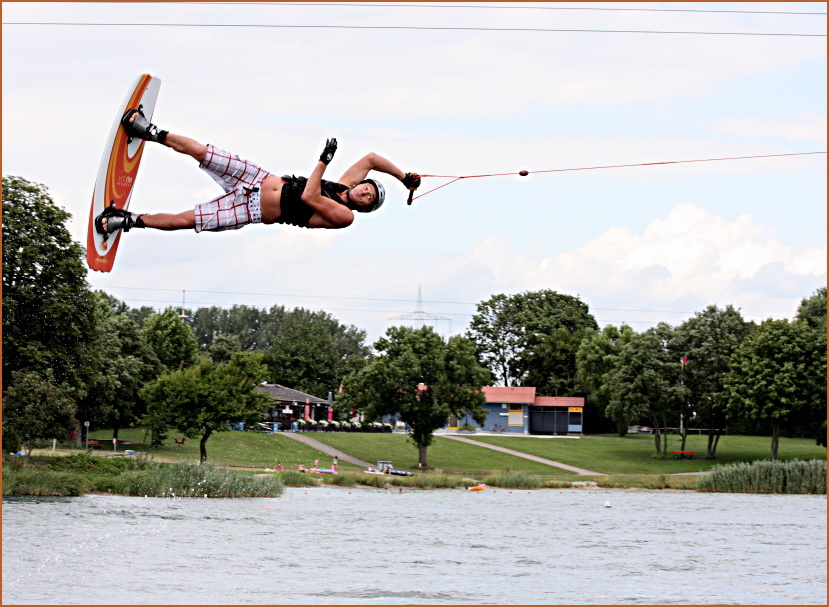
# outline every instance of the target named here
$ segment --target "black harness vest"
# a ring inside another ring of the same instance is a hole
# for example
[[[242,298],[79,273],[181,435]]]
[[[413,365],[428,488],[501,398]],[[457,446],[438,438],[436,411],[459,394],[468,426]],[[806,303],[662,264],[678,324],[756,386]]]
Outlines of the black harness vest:
[[[283,175],[282,177],[286,182],[282,187],[280,200],[281,214],[276,223],[288,224],[307,228],[310,220],[314,213],[313,209],[301,200],[301,196],[305,188],[307,181],[307,177],[298,177],[291,175]],[[321,179],[321,191],[322,195],[344,205],[349,206],[340,198],[339,194],[350,189],[342,184]]]

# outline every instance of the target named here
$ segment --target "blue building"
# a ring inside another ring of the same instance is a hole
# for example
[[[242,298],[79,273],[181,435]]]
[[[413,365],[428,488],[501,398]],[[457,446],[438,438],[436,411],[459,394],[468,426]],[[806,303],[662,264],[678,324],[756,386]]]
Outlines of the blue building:
[[[583,430],[583,419],[584,397],[545,397],[536,395],[536,387],[482,387],[486,400],[485,407],[487,414],[485,422],[479,426],[468,415],[464,418],[450,417],[447,429],[456,430],[465,424],[487,431],[535,435],[552,435],[581,434]]]

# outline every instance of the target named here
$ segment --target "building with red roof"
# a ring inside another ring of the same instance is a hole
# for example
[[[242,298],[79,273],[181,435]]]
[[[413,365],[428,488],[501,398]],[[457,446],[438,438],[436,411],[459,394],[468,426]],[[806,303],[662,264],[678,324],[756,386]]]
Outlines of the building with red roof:
[[[480,427],[468,416],[461,419],[454,417],[449,419],[447,430],[456,430],[467,424],[485,431],[492,431],[516,434],[541,435],[556,435],[579,434],[583,433],[583,410],[585,403],[583,397],[561,397],[537,396],[535,387],[510,387],[489,386],[481,388],[487,400],[483,408],[488,412],[484,423]]]

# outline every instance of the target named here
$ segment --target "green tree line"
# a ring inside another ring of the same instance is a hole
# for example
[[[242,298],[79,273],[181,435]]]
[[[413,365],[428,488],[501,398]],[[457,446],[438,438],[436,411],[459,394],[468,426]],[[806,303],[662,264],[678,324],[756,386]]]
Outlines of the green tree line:
[[[826,287],[803,299],[795,319],[746,322],[735,308],[710,306],[676,327],[664,323],[638,333],[626,325],[599,327],[588,306],[578,298],[547,289],[510,295],[499,293],[478,304],[466,334],[445,340],[428,327],[416,330],[395,326],[369,347],[364,330],[343,324],[326,312],[276,306],[266,309],[243,305],[188,310],[132,308],[108,294],[89,289],[82,246],[73,241],[65,225],[70,216],[52,200],[45,186],[17,177],[3,177],[3,441],[7,451],[40,438],[67,438],[73,429],[80,443],[82,423],[114,431],[136,424],[152,427],[154,440],[162,440],[168,427],[200,439],[205,460],[207,437],[234,422],[251,421],[266,411],[269,404],[255,395],[255,385],[266,380],[323,397],[336,394],[336,410],[345,416],[357,410],[369,421],[389,416],[406,421],[425,464],[425,448],[450,414],[482,415],[481,385],[535,386],[539,395],[586,397],[585,431],[626,433],[631,424],[652,426],[656,454],[665,456],[668,429],[703,428],[708,434],[708,456],[714,458],[723,432],[771,435],[773,460],[778,436],[809,436],[826,446]],[[220,398],[207,397],[205,386]]]

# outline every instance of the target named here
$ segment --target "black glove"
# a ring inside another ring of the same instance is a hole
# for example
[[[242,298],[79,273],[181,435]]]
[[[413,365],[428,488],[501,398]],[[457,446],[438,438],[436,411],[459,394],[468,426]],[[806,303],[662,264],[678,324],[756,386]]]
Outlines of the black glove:
[[[416,190],[421,184],[421,178],[419,174],[409,172],[405,175],[403,179],[401,180],[404,186],[411,190]]]
[[[321,155],[319,160],[325,164],[328,165],[332,159],[336,151],[337,147],[337,142],[335,138],[331,138],[326,140],[326,145],[322,154]]]

